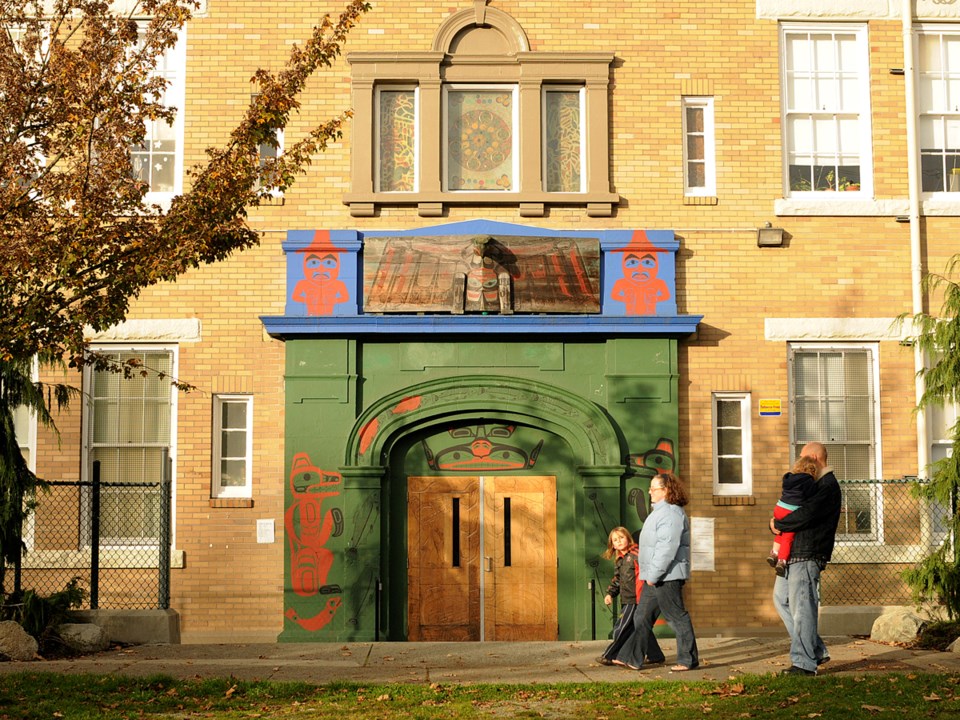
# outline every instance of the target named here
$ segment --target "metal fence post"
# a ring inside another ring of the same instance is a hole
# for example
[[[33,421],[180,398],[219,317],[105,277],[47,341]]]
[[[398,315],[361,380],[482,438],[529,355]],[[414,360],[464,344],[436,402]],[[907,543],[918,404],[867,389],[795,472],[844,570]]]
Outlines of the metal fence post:
[[[158,581],[159,593],[158,603],[160,609],[169,609],[170,599],[171,512],[172,504],[172,460],[169,454],[169,448],[164,448],[162,452],[162,464],[160,494],[161,503],[159,549],[159,577]]]
[[[90,583],[90,610],[96,610],[99,606],[99,569],[100,521],[101,489],[100,474],[101,465],[99,460],[94,460],[92,466],[91,521],[91,560]]]

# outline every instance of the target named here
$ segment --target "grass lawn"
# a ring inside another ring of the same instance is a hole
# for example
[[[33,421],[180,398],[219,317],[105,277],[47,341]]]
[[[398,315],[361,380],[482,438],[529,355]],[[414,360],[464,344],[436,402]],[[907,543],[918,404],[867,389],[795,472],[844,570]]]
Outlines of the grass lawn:
[[[618,720],[649,717],[664,720],[699,717],[851,720],[855,718],[951,718],[960,719],[960,675],[908,674],[873,674],[860,676],[782,677],[770,675],[741,676],[727,682],[662,682],[543,685],[363,685],[344,682],[321,685],[277,682],[247,682],[229,679],[181,680],[160,676],[143,679],[101,675],[60,675],[49,673],[23,673],[0,677],[0,719],[75,720],[229,718],[391,719],[396,718],[589,718]]]

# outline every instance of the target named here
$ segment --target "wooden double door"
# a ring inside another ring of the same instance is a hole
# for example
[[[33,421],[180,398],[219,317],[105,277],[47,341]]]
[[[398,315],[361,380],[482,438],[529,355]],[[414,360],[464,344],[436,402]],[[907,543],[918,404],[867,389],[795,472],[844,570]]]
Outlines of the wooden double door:
[[[412,641],[461,641],[554,640],[558,638],[557,603],[556,477],[536,476],[478,476],[470,477],[408,477],[408,639]]]

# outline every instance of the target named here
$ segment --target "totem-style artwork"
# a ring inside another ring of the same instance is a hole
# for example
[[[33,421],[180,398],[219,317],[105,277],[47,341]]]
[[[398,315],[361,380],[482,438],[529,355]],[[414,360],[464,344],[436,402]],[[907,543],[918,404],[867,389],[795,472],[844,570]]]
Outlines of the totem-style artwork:
[[[508,441],[517,429],[514,425],[480,425],[451,428],[447,431],[451,440],[444,444],[441,438],[431,438],[422,442],[428,465],[432,470],[455,471],[520,470],[534,467],[544,442],[540,440],[533,448],[526,450]]]
[[[301,268],[302,277],[288,277],[288,288],[292,285],[291,302],[304,304],[307,316],[325,316],[334,315],[338,305],[346,303],[350,300],[350,291],[347,285],[341,278],[341,264],[346,258],[355,263],[355,254],[345,252],[331,242],[329,231],[318,231],[314,233],[313,242],[307,247],[295,253],[302,258]],[[289,273],[294,270],[295,266],[290,268]]]
[[[600,252],[598,239],[570,237],[479,236],[450,235],[446,236],[367,237],[364,242],[364,311],[381,313],[434,312],[458,313],[469,312],[500,313],[600,313]]]
[[[648,485],[650,480],[658,473],[664,471],[674,472],[676,465],[673,441],[667,438],[660,438],[655,447],[642,453],[628,455],[628,466],[635,476],[644,479]],[[633,487],[628,491],[627,502],[635,507],[641,525],[648,515],[646,487]]]
[[[381,421],[379,416],[371,419],[359,432],[359,447],[360,455],[365,455],[376,436],[380,428]],[[403,399],[387,412],[390,415],[401,415],[415,410],[419,408],[422,402],[422,396],[410,396]]]
[[[656,247],[650,240],[646,231],[636,230],[627,245],[620,249],[609,251],[610,267],[616,272],[616,257],[620,256],[619,270],[621,275],[613,280],[610,299],[623,304],[622,314],[629,316],[644,315],[658,315],[658,305],[672,299],[671,287],[660,275],[660,267],[661,259],[667,256],[673,257],[672,252]]]
[[[326,545],[330,538],[340,536],[344,530],[343,510],[337,506],[331,507],[330,503],[341,494],[342,479],[339,473],[324,471],[314,465],[307,453],[297,453],[293,459],[289,481],[292,499],[286,511],[284,520],[290,555],[290,576],[291,588],[296,595],[305,598],[320,596],[338,596],[342,594],[342,587],[327,582],[335,555]],[[341,597],[328,597],[319,612],[307,617],[303,610],[291,607],[286,612],[286,616],[308,631],[316,631],[327,625],[335,614],[341,603]],[[312,603],[304,602],[304,608],[313,607]]]

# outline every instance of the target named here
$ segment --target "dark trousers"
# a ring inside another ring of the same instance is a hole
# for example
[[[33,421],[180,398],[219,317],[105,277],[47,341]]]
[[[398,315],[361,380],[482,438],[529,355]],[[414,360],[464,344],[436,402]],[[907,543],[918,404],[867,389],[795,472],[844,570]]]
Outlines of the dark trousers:
[[[644,658],[650,656],[649,641],[654,623],[661,614],[675,632],[677,647],[677,663],[691,668],[699,666],[699,655],[691,620],[683,604],[682,591],[684,580],[662,582],[659,587],[644,584],[638,604],[634,612],[634,631],[619,653],[618,660],[634,667],[642,667]]]
[[[610,660],[616,660],[622,648],[630,639],[634,632],[635,622],[635,612],[638,606],[634,604],[623,605],[621,613],[613,630],[612,640],[601,656]],[[649,662],[663,662],[664,655],[655,636],[651,630],[644,649],[645,655]]]

